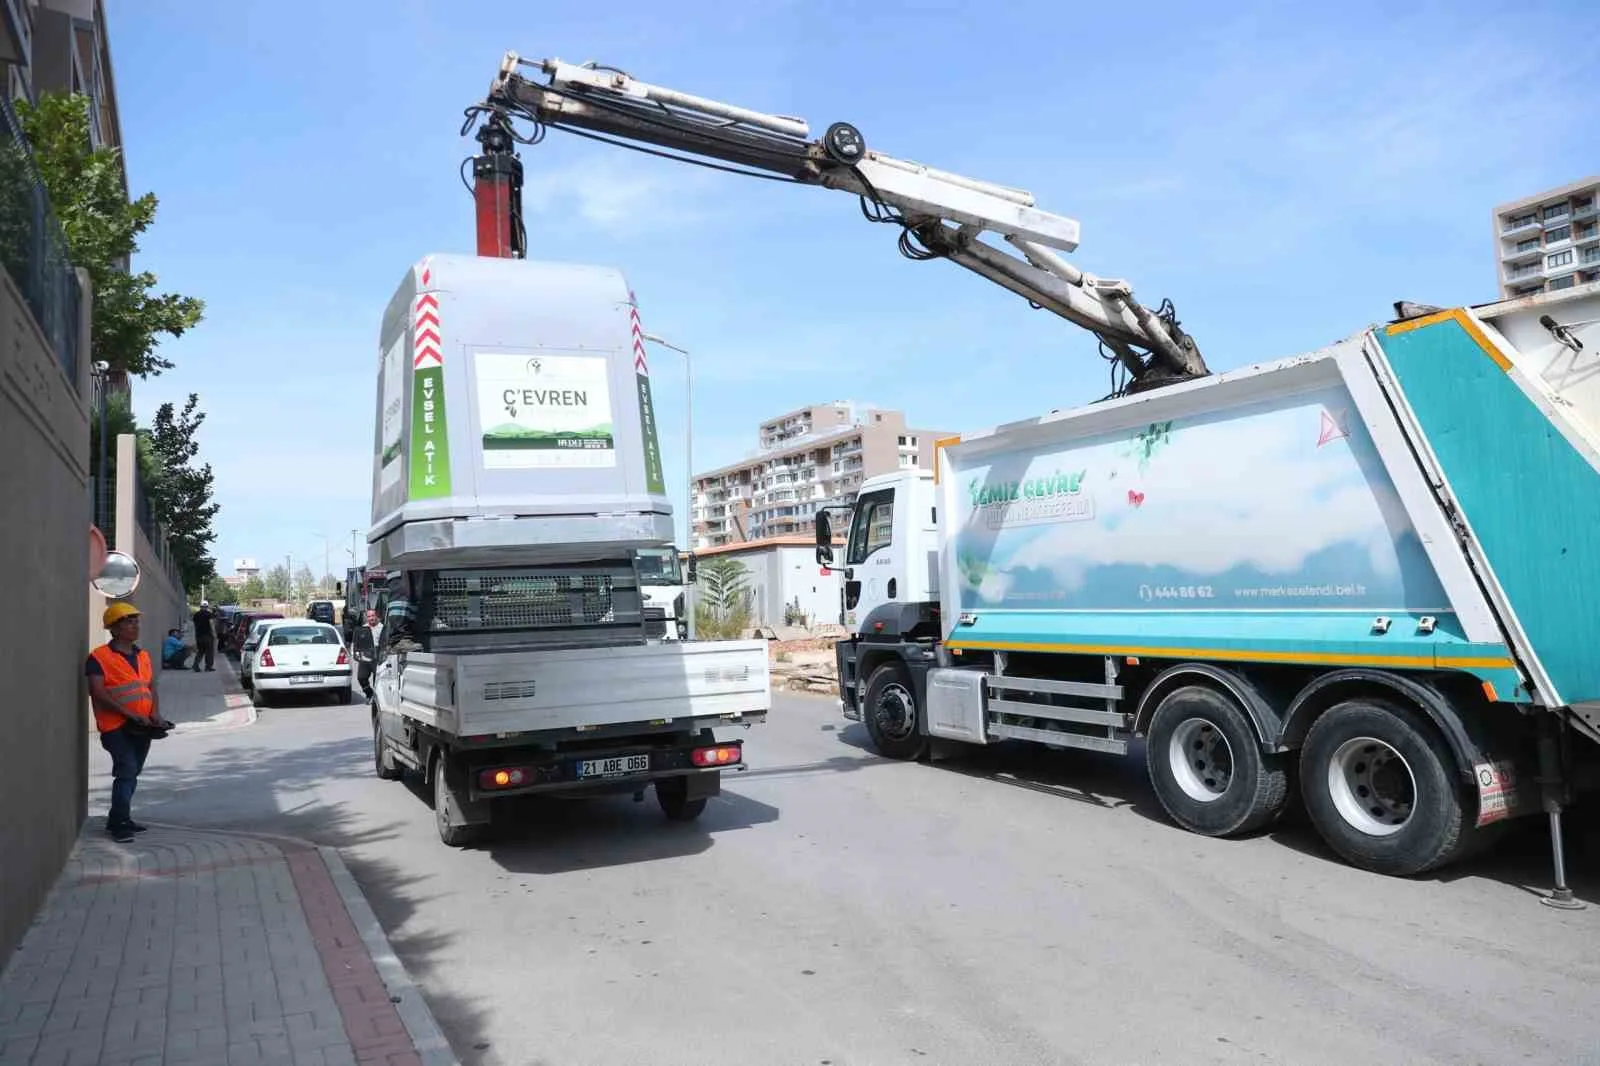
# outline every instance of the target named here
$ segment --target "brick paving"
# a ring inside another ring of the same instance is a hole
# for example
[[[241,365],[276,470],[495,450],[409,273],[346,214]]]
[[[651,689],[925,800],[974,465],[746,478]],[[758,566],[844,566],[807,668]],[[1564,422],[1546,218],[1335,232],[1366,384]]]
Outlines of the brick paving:
[[[395,960],[337,853],[297,841],[155,826],[126,846],[107,840],[92,821],[40,914],[0,977],[0,1066],[356,1066],[442,1066],[455,1063],[420,995]]]

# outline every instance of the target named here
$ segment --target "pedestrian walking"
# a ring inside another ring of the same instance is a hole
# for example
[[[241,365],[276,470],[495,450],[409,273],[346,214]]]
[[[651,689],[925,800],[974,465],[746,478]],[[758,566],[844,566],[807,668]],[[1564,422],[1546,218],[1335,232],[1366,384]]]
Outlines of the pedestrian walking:
[[[353,651],[358,664],[358,682],[367,699],[371,701],[373,694],[370,683],[374,672],[377,658],[377,649],[381,641],[382,628],[376,610],[368,610],[365,615],[365,624],[357,629],[353,636]]]
[[[195,633],[196,647],[193,671],[200,672],[203,658],[206,671],[214,671],[216,643],[215,616],[207,600],[202,600],[199,608],[192,617]]]
[[[112,638],[89,655],[85,668],[95,722],[102,746],[112,758],[113,783],[106,827],[114,840],[126,843],[145,828],[132,819],[131,802],[152,741],[166,736],[174,724],[161,717],[150,654],[138,645],[141,617],[136,607],[124,601],[114,601],[104,611],[102,621]]]

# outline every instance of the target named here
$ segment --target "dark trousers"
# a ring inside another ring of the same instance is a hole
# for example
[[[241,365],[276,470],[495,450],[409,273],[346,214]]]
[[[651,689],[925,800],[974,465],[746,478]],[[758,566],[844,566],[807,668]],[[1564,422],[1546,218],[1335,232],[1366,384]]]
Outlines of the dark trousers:
[[[100,742],[112,759],[113,782],[106,828],[113,829],[131,822],[131,803],[137,784],[137,779],[144,766],[151,744],[151,738],[147,736],[135,737],[124,727],[100,734]]]
[[[358,683],[365,696],[370,699],[373,695],[370,683],[376,665],[371,661],[358,661],[358,671],[357,675]]]
[[[163,662],[164,668],[173,668],[182,669],[187,666],[188,656],[189,652],[187,648],[181,648],[168,657]]]
[[[215,654],[215,644],[214,640],[197,639],[197,643],[193,668],[197,673],[201,668],[201,663],[203,658],[206,670],[214,670]]]

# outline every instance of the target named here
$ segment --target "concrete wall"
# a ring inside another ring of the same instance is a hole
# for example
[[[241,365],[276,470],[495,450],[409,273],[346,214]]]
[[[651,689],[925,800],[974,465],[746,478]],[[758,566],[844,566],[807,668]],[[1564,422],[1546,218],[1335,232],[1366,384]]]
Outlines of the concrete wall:
[[[151,651],[154,671],[158,679],[162,670],[159,649],[168,629],[175,627],[183,629],[188,642],[194,641],[184,593],[168,572],[135,516],[134,487],[137,465],[135,436],[123,433],[116,440],[115,534],[114,543],[118,550],[132,551],[142,571],[139,586],[129,599],[142,613],[140,645]],[[103,643],[109,636],[100,626],[97,613],[92,624],[99,630],[90,643]],[[92,598],[99,600],[103,610],[104,600],[96,594]]]
[[[79,381],[70,382],[7,273],[0,268],[0,514],[0,565],[4,566],[6,611],[0,611],[0,652],[5,688],[0,702],[0,858],[0,966],[8,958],[64,864],[86,814],[87,733],[84,727],[85,688],[82,665],[87,652],[83,623],[89,556],[89,476],[88,359],[80,359]],[[80,318],[81,351],[88,352],[89,299],[83,301]]]

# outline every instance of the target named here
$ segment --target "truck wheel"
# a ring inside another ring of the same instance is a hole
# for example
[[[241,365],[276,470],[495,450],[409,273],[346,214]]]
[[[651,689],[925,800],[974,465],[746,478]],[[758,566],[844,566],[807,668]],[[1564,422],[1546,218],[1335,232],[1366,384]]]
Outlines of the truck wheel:
[[[927,749],[927,739],[920,731],[920,714],[910,676],[903,663],[891,662],[878,667],[869,678],[863,702],[863,718],[874,746],[879,753],[889,758],[902,759],[919,759]]]
[[[675,777],[656,780],[654,785],[657,801],[663,813],[670,821],[695,821],[704,811],[707,804],[707,797],[700,797],[692,800],[687,797],[688,781],[687,777]]]
[[[403,770],[394,761],[388,750],[388,745],[382,733],[381,720],[377,715],[373,715],[373,745],[376,777],[385,780],[396,780],[402,776]]]
[[[1404,876],[1432,870],[1461,856],[1474,833],[1465,821],[1463,799],[1452,772],[1454,760],[1441,736],[1417,711],[1380,699],[1359,698],[1338,704],[1324,713],[1311,728],[1299,757],[1302,796],[1312,822],[1328,845],[1350,864],[1373,872]]]
[[[447,846],[456,848],[468,846],[477,839],[481,827],[477,825],[451,825],[451,815],[455,809],[454,796],[449,786],[444,758],[440,755],[435,761],[433,772],[434,787],[433,792],[436,827],[441,841]]]
[[[1235,702],[1214,688],[1196,685],[1177,688],[1162,699],[1153,716],[1146,738],[1146,767],[1159,800],[1173,822],[1192,832],[1215,837],[1243,834],[1268,825],[1281,814],[1289,797],[1287,772],[1282,758],[1263,754],[1253,726]]]

